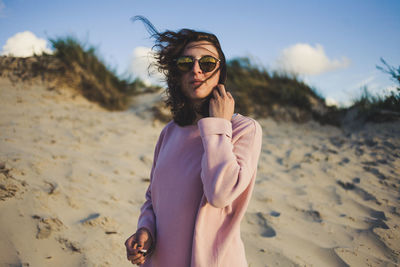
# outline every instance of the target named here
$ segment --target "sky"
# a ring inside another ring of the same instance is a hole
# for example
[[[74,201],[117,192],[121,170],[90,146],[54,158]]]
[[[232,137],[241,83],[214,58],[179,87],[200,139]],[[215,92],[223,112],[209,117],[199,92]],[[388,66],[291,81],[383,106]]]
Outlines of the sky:
[[[69,36],[73,36],[82,42],[97,48],[98,53],[106,64],[114,69],[122,76],[133,75],[141,78],[150,83],[154,83],[160,80],[158,75],[148,76],[147,66],[152,57],[147,56],[154,43],[141,22],[132,23],[131,18],[136,15],[146,16],[159,31],[187,28],[214,33],[219,39],[227,60],[237,57],[249,57],[256,64],[271,72],[284,70],[296,74],[299,79],[303,80],[331,103],[338,103],[343,106],[350,104],[352,100],[361,94],[361,89],[366,87],[373,93],[383,94],[395,89],[396,85],[389,75],[376,68],[382,58],[395,67],[400,66],[400,0],[337,0],[333,1],[289,0],[273,1],[237,0],[223,1],[213,0],[193,1],[117,0],[113,1],[93,0],[78,1],[44,0],[0,0],[0,54],[26,57],[34,53],[39,54],[43,51],[51,52],[52,48],[49,39]]]

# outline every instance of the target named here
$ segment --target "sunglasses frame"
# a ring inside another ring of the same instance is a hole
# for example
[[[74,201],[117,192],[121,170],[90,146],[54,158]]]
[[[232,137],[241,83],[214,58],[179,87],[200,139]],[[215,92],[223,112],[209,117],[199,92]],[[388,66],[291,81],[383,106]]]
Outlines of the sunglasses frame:
[[[205,55],[199,58],[194,57],[190,56],[181,56],[174,60],[176,63],[176,67],[177,67],[179,71],[186,72],[188,72],[192,70],[196,61],[198,61],[199,66],[201,70],[205,73],[211,72],[215,70],[218,62],[221,62],[221,60],[210,55]],[[212,70],[208,71],[203,70],[200,60],[206,57],[210,57],[216,60],[217,61],[215,66]],[[180,58],[189,58],[193,60],[192,64],[191,62],[191,67],[186,71],[179,69],[178,64],[179,63],[177,63]]]

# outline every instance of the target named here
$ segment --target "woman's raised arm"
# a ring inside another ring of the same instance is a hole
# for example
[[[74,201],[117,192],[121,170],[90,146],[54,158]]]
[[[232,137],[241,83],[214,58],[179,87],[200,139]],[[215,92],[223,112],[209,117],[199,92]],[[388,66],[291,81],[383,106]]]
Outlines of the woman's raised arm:
[[[203,183],[205,196],[210,204],[219,208],[223,208],[231,204],[248,186],[257,169],[257,165],[261,149],[262,131],[261,127],[253,118],[239,123],[236,135],[234,140],[232,140],[232,122],[222,118],[209,117],[201,119],[198,123],[203,144],[204,150],[202,161],[202,165],[201,178]]]

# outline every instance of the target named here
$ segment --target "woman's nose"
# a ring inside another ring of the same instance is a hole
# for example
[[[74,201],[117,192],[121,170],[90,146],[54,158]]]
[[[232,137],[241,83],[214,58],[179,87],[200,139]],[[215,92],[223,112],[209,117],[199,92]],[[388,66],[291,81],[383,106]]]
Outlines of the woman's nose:
[[[198,60],[195,60],[193,66],[192,71],[195,73],[201,73],[202,71],[199,64]]]

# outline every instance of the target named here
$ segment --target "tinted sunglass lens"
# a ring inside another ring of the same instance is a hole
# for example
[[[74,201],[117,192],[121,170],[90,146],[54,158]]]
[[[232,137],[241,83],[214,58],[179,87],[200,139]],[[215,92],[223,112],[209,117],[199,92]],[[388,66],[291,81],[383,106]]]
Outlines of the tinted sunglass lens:
[[[205,72],[210,72],[214,70],[218,62],[216,58],[209,56],[203,56],[199,61],[200,68]]]
[[[188,57],[181,57],[177,59],[177,63],[176,63],[179,70],[186,72],[191,70],[193,66],[194,62],[192,58]]]
[[[211,56],[204,56],[198,60],[200,67],[203,72],[210,72],[214,70],[219,60]],[[187,56],[181,56],[183,57],[179,57],[176,61],[176,64],[179,70],[183,72],[187,72],[191,70],[193,67],[195,59],[191,57]]]

